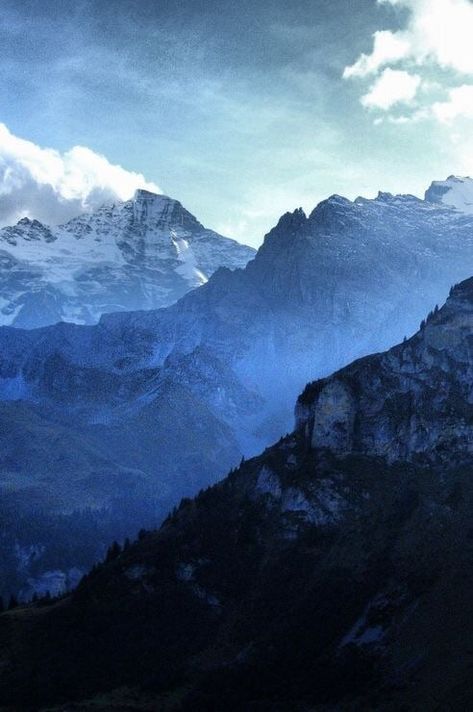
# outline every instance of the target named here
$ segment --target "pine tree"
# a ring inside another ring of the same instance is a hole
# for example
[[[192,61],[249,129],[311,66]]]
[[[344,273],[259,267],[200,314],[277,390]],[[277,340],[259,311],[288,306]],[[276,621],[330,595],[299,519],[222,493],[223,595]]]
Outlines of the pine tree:
[[[120,544],[116,541],[115,540],[109,548],[107,552],[105,560],[107,563],[116,559],[120,554],[122,550]]]
[[[19,604],[17,599],[15,595],[13,593],[10,597],[8,606],[8,610],[12,610],[18,607]]]

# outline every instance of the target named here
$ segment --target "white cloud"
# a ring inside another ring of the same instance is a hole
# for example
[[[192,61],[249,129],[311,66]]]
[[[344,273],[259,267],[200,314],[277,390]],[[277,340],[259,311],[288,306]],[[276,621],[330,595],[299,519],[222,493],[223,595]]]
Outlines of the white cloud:
[[[83,146],[76,146],[63,153],[53,149],[40,147],[32,142],[14,136],[5,125],[0,123],[0,224],[10,224],[24,216],[34,217],[45,223],[55,224],[85,211],[89,211],[110,200],[125,200],[131,197],[137,188],[144,188],[157,192],[161,190],[153,183],[147,182],[143,175],[128,171],[118,165],[111,164],[106,158]]]
[[[378,0],[378,4],[398,6],[408,10],[405,26],[394,32],[387,30],[380,30],[373,35],[372,51],[368,54],[362,54],[354,64],[345,68],[343,75],[346,78],[364,78],[377,75],[395,67],[397,71],[411,70],[414,65],[417,73],[424,75],[433,69],[448,71],[460,76],[473,76],[473,3],[469,0]],[[444,121],[454,118],[456,107],[460,107],[458,115],[466,115],[465,107],[461,108],[460,105],[468,94],[463,85],[452,89],[452,78],[447,86],[443,83],[442,88],[457,92],[445,102],[440,102],[430,106],[432,111],[423,113]],[[380,80],[378,78],[361,99],[364,106],[376,106],[381,109],[391,108],[396,102],[387,106],[382,103],[373,103],[368,99],[372,94],[376,97]],[[426,96],[425,101],[427,106],[430,100]]]
[[[432,62],[442,67],[453,69],[462,73],[473,74],[473,56],[471,40],[473,29],[473,4],[468,0],[378,0],[378,4],[387,4],[405,7],[409,12],[406,27],[396,32],[386,31],[379,31],[374,34],[373,48],[370,54],[362,54],[355,64],[345,69],[344,76],[364,76],[376,72],[384,66],[406,59],[410,59],[421,65]]]
[[[364,77],[377,72],[382,67],[388,64],[396,62],[409,55],[410,48],[409,43],[399,32],[397,35],[389,31],[379,31],[374,33],[374,44],[372,53],[368,55],[363,53],[358,60],[351,66],[345,68],[343,75],[344,78],[359,77]]]
[[[461,86],[453,88],[449,91],[448,100],[444,102],[437,102],[432,105],[432,114],[441,122],[448,123],[459,117],[469,118],[473,118],[473,85],[466,84]]]
[[[399,103],[410,103],[415,97],[421,83],[421,78],[417,75],[412,75],[405,71],[386,68],[374,83],[367,94],[362,97],[361,102],[364,106],[386,110]]]

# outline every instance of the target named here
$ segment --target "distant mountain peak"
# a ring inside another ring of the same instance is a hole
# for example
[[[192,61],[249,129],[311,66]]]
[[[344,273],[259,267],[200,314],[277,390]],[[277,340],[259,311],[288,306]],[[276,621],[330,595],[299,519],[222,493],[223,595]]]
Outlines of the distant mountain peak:
[[[377,200],[381,201],[382,200],[390,200],[394,197],[392,193],[388,192],[379,191],[377,196]]]
[[[141,188],[135,190],[134,196],[134,200],[143,199],[148,199],[163,198],[171,200],[168,196]]]
[[[281,228],[294,227],[298,227],[307,221],[307,217],[303,209],[300,207],[291,212],[287,212],[281,216],[275,229]]]
[[[293,211],[284,213],[279,219],[277,223],[265,236],[263,244],[259,249],[256,255],[259,262],[267,260],[269,255],[273,255],[268,264],[270,264],[273,258],[277,258],[281,253],[287,254],[292,249],[291,245],[293,241],[298,239],[308,221],[306,214],[302,208],[298,208]]]
[[[0,240],[3,261],[0,265],[0,324],[28,328],[50,324],[62,320],[88,324],[97,322],[103,313],[160,308],[171,304],[190,290],[204,283],[219,267],[242,268],[255,255],[253,249],[205,228],[180,202],[168,196],[139,189],[131,200],[106,204],[94,212],[80,215],[59,226],[50,228],[29,217],[22,218],[17,225],[0,229]]]
[[[433,181],[431,185],[425,193],[425,200],[428,202],[450,206],[466,214],[473,214],[473,179],[469,177],[463,177],[451,175],[444,181]]]
[[[137,189],[134,194],[132,201],[135,205],[151,206],[155,209],[163,209],[167,206],[171,205],[174,206],[178,206],[184,209],[182,205],[179,201],[168,196],[167,195],[155,193],[144,189]]]
[[[40,226],[44,227],[43,223],[35,219],[30,219],[30,218],[26,216],[17,221],[17,225],[22,226],[28,226],[32,225],[36,226]]]
[[[152,228],[156,228],[165,229],[171,225],[188,229],[192,231],[199,228],[204,229],[200,222],[188,211],[187,211],[179,201],[166,195],[153,193],[144,189],[140,189],[136,191],[132,201],[134,222],[142,223],[147,225]]]

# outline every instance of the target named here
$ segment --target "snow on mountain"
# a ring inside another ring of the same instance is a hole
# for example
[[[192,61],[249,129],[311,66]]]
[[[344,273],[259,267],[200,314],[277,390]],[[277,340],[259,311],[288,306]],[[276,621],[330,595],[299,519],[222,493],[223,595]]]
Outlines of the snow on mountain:
[[[242,270],[219,269],[207,283],[164,310],[104,315],[97,327],[83,328],[62,324],[40,332],[12,334],[8,329],[1,334],[0,391],[3,399],[43,400],[88,422],[122,421],[151,402],[158,402],[168,383],[184,385],[221,421],[231,428],[246,455],[265,445],[291,425],[292,403],[306,382],[343,366],[350,360],[386,348],[414,332],[427,311],[445,298],[451,285],[467,277],[473,265],[473,218],[442,204],[381,192],[375,200],[361,198],[351,201],[336,195],[319,204],[308,217],[300,210],[284,215],[267,237],[255,258]],[[142,241],[127,239],[127,228],[143,222],[143,216],[173,227],[169,240],[177,257],[174,268],[199,280],[199,270],[207,274],[203,260],[193,259],[202,243],[176,228],[175,204],[159,205],[145,193],[144,199],[124,207],[138,217],[121,233],[128,252],[132,245],[139,263],[144,249],[148,250],[147,265],[152,264],[152,242],[142,232]],[[111,209],[104,209],[91,220],[74,220],[73,235],[80,234],[79,223],[107,241]],[[149,379],[150,370],[159,370],[159,378]],[[91,378],[97,382],[91,392]],[[90,379],[83,375],[90,368]]]
[[[452,175],[444,181],[434,181],[426,192],[424,200],[435,203],[441,203],[451,206],[464,213],[469,214],[473,214],[473,179],[469,177],[458,177]]]
[[[243,267],[254,254],[255,250],[205,229],[178,201],[140,189],[132,200],[103,206],[93,214],[84,214],[59,227],[48,227],[35,220],[23,219],[15,226],[0,229],[0,324],[28,328],[50,324],[62,320],[82,324],[96,323],[102,314],[108,312],[158,308],[169,305],[188,291],[206,282],[212,273],[222,266],[232,268]]]
[[[0,328],[0,434],[12,426],[4,445],[12,448],[11,461],[18,464],[18,451],[25,455],[8,482],[22,482],[19,473],[43,491],[60,489],[64,504],[85,502],[95,482],[101,482],[101,492],[92,498],[95,504],[114,491],[118,466],[139,479],[138,493],[141,498],[149,485],[158,495],[166,491],[166,506],[222,475],[244,455],[254,454],[292,427],[294,401],[307,382],[326,375],[355,359],[387,348],[415,332],[424,315],[445,299],[452,285],[473,273],[473,217],[442,203],[381,193],[373,200],[332,197],[319,204],[308,217],[301,209],[283,216],[245,269],[218,269],[207,282],[165,309],[106,314],[93,327],[63,323],[36,330]],[[101,210],[91,218],[75,220],[68,239],[82,241],[81,230],[93,232],[102,251],[117,213],[128,215],[119,241],[112,240],[110,248],[127,257],[127,267],[143,275],[142,255],[151,271],[158,233],[172,244],[174,268],[199,280],[196,270],[209,273],[197,250],[204,244],[206,257],[214,256],[205,237],[195,238],[184,214],[180,225],[174,214],[175,204],[160,207],[145,195],[137,202]],[[25,432],[29,432],[28,442],[44,443],[42,432],[58,432],[59,424],[65,430],[56,441],[53,476],[48,447],[40,458],[24,444]],[[95,476],[97,452],[101,460],[101,477]],[[26,484],[17,497],[28,499]],[[43,236],[44,228],[35,224],[34,230]],[[65,471],[63,458],[72,463]]]

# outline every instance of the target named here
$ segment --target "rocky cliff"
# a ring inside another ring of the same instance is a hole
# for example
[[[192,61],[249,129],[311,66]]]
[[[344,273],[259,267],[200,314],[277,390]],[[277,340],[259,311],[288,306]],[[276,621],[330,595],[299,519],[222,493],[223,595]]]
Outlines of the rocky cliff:
[[[452,206],[407,196],[380,195],[375,199],[349,201],[336,195],[323,202],[307,217],[301,209],[282,217],[245,269],[218,269],[208,282],[165,309],[103,315],[98,325],[61,324],[30,331],[5,327],[0,330],[0,398],[6,403],[0,418],[9,419],[9,456],[2,464],[3,492],[27,501],[32,490],[60,490],[63,514],[82,502],[108,506],[117,481],[116,473],[134,473],[136,492],[147,505],[152,488],[158,518],[177,497],[190,495],[224,475],[245,456],[254,455],[293,427],[293,405],[306,383],[342,367],[352,359],[387,348],[413,333],[424,316],[447,296],[451,284],[469,275],[473,250],[473,217]],[[407,351],[397,379],[403,384],[377,422],[378,393],[372,394],[376,404],[357,404],[357,387],[338,382],[325,391],[317,415],[320,420],[317,436],[339,453],[359,441],[361,450],[372,442],[374,452],[396,458],[396,438],[407,448],[405,434],[423,417],[420,411],[410,422],[397,418],[411,407],[409,389],[415,386],[415,368]],[[174,209],[156,210],[145,199],[137,207],[136,221],[174,221]],[[32,438],[38,449],[27,448],[18,456],[26,432],[53,433],[54,452],[45,452],[41,438]],[[428,434],[415,434],[420,454]],[[439,315],[434,315],[424,331],[428,334]],[[106,222],[95,231],[108,235]],[[435,355],[435,363],[443,369],[442,356]],[[366,410],[367,418],[360,421],[359,409]],[[131,203],[128,216],[135,221]],[[340,420],[339,411],[350,414]]]
[[[296,411],[298,427],[316,448],[326,448],[341,455],[352,453],[383,457],[390,461],[447,462],[454,451],[457,462],[461,457],[470,458],[473,452],[473,430],[471,426],[473,411],[473,368],[472,364],[473,326],[473,278],[453,288],[444,307],[432,311],[415,336],[385,353],[360,360],[327,379],[310,384],[299,399]]]
[[[456,286],[445,306],[431,314],[415,337],[383,354],[373,355],[309,386],[298,401],[298,429],[229,475],[223,482],[182,503],[157,532],[147,533],[123,552],[117,551],[85,578],[75,593],[52,603],[42,602],[0,616],[0,694],[5,706],[86,710],[90,704],[96,709],[231,710],[242,712],[250,709],[343,711],[374,710],[466,710],[472,706],[471,657],[473,578],[471,574],[473,493],[470,407],[473,319],[473,279]]]

